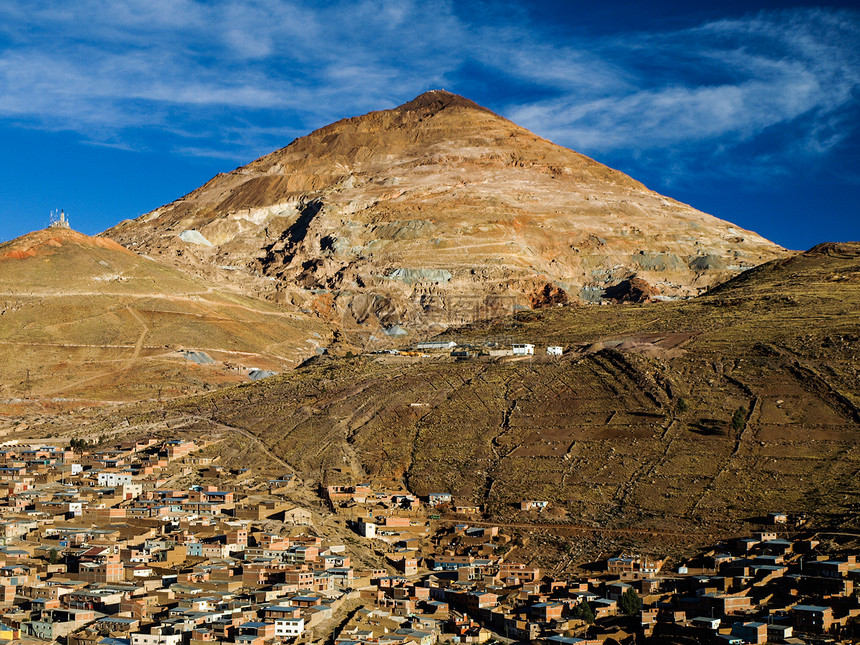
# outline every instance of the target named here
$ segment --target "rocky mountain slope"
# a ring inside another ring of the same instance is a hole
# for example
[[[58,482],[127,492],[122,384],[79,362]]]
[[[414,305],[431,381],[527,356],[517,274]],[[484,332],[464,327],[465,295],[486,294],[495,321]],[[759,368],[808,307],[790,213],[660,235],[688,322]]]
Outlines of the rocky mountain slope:
[[[292,367],[314,353],[316,345],[327,344],[326,329],[308,316],[207,284],[201,280],[133,253],[109,239],[88,237],[67,228],[48,228],[0,245],[0,407],[40,402],[71,403],[164,397],[203,391],[217,385],[248,380],[248,366],[280,371]],[[215,363],[198,366],[179,350],[202,350]]]
[[[762,237],[651,191],[638,182],[587,157],[543,139],[467,99],[442,91],[431,91],[399,107],[336,122],[250,164],[218,176],[181,199],[131,221],[126,221],[104,233],[127,247],[187,267],[208,278],[311,309],[355,340],[367,341],[370,334],[428,333],[470,320],[558,302],[594,302],[606,296],[635,299],[694,295],[752,266],[786,255],[785,251]]]
[[[537,521],[593,522],[602,526],[687,527],[739,522],[775,510],[814,513],[837,526],[857,518],[860,409],[860,243],[821,246],[792,258],[773,261],[693,300],[605,307],[566,307],[519,313],[514,320],[469,326],[446,336],[477,353],[519,340],[537,344],[534,358],[362,356],[351,359],[317,358],[314,363],[274,379],[212,394],[183,404],[178,410],[252,432],[311,481],[335,483],[402,478],[414,492],[451,491],[460,501],[480,503],[494,520],[518,517],[515,507],[522,499],[549,499],[553,513]],[[542,355],[547,344],[565,347],[562,358]]]

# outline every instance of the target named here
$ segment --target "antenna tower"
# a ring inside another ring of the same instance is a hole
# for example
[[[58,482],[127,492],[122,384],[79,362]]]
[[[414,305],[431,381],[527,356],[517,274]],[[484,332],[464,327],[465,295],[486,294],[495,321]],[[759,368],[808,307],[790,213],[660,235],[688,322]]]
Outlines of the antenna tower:
[[[60,210],[51,212],[49,228],[62,228],[69,229],[70,225],[65,215],[64,210]]]

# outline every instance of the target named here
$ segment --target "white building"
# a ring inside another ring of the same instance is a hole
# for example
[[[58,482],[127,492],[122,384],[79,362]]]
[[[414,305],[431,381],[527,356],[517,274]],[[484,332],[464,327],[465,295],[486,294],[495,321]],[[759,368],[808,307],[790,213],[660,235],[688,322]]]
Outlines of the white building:
[[[116,487],[131,484],[132,480],[132,475],[127,473],[107,472],[99,472],[97,475],[97,481],[99,486]]]
[[[453,341],[424,341],[416,344],[415,348],[418,350],[449,350],[455,348],[458,344]]]
[[[131,645],[179,645],[182,641],[182,633],[170,634],[160,634],[160,628],[155,627],[151,634],[139,633],[131,633]]]
[[[358,532],[362,537],[369,538],[376,538],[377,526],[375,523],[360,521],[358,525]]]
[[[430,493],[428,497],[428,506],[434,507],[439,506],[443,504],[451,503],[453,498],[451,493]]]
[[[559,356],[563,355],[563,347],[559,346],[548,346],[546,349],[546,354],[553,356]]]
[[[535,510],[542,511],[549,505],[549,501],[543,500],[522,500],[520,506],[521,510]]]
[[[275,637],[298,637],[304,632],[304,618],[284,618],[284,619],[275,619]]]
[[[128,500],[132,499],[136,499],[142,495],[143,491],[143,485],[140,483],[135,484],[127,483],[122,485],[122,494],[124,499]]]
[[[704,628],[716,632],[720,626],[720,619],[711,617],[696,617],[690,620],[690,624],[694,627]]]
[[[534,355],[534,344],[523,343],[521,344],[514,344],[512,350],[513,348],[513,355]]]

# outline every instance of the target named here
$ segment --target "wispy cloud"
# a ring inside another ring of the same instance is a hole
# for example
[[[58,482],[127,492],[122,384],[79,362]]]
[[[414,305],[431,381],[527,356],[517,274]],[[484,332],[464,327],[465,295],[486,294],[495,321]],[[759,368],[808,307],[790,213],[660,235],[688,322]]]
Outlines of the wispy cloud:
[[[114,146],[149,147],[156,138],[175,153],[241,159],[281,146],[292,137],[337,118],[394,105],[434,86],[470,94],[469,87],[488,87],[484,103],[536,132],[589,154],[663,165],[679,174],[705,170],[702,155],[716,162],[744,151],[751,162],[777,173],[789,164],[826,155],[856,128],[860,81],[860,14],[847,11],[807,9],[762,13],[700,24],[684,29],[565,38],[539,24],[522,24],[522,11],[508,22],[462,18],[450,1],[366,0],[351,2],[144,0],[41,0],[28,3],[0,0],[0,117],[32,127],[78,131],[88,140]],[[745,172],[742,164],[721,164]]]
[[[767,174],[783,172],[788,166],[825,153],[848,137],[856,128],[860,85],[860,14],[820,10],[797,10],[762,14],[731,20],[721,20],[677,32],[631,34],[597,43],[600,54],[623,70],[626,83],[589,97],[567,94],[547,100],[511,106],[510,115],[521,123],[591,154],[608,152],[621,157],[644,155],[686,175],[690,169],[681,156],[708,156],[721,171],[747,175],[750,165]],[[748,151],[757,157],[725,164],[726,158],[759,137],[770,138],[764,151]],[[550,61],[537,59],[532,66],[548,65]]]

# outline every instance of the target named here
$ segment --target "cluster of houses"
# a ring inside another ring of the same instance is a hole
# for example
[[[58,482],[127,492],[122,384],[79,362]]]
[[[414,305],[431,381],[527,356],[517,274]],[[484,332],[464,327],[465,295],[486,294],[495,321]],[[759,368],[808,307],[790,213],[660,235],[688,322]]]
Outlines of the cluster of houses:
[[[511,538],[495,526],[439,525],[432,534],[420,518],[447,512],[458,518],[464,515],[449,493],[431,493],[426,499],[404,504],[398,494],[374,492],[369,484],[352,487],[328,489],[329,499],[341,505],[336,511],[355,504],[360,515],[374,516],[357,522],[359,535],[386,543],[387,557],[399,573],[374,579],[372,587],[359,590],[366,609],[354,615],[338,637],[338,643],[430,643],[456,636],[460,642],[481,642],[499,636],[521,642],[576,643],[635,642],[651,636],[717,644],[825,642],[821,639],[860,641],[860,602],[853,583],[860,580],[860,566],[854,554],[823,554],[815,537],[785,539],[776,531],[789,529],[789,517],[782,512],[768,515],[770,529],[720,545],[697,558],[668,570],[664,559],[641,553],[623,553],[604,561],[600,570],[581,577],[553,577],[529,561],[517,561]],[[540,500],[522,500],[520,510],[541,512],[548,504]],[[415,512],[404,520],[407,505]]]
[[[860,602],[854,586],[860,579],[860,566],[854,553],[825,553],[815,536],[786,539],[787,515],[770,514],[771,529],[718,546],[677,567],[645,553],[621,553],[582,575],[552,575],[526,556],[521,539],[490,524],[468,520],[481,509],[457,503],[451,493],[439,492],[420,498],[405,490],[381,491],[368,484],[325,486],[319,492],[334,522],[344,527],[341,537],[324,539],[313,525],[321,518],[290,500],[296,485],[290,476],[261,482],[259,494],[244,486],[225,484],[224,471],[200,452],[202,442],[151,439],[114,446],[3,446],[0,457],[0,642],[55,641],[73,645],[261,645],[328,640],[341,644],[428,645],[439,642],[478,643],[499,637],[520,642],[571,643],[633,643],[649,637],[721,644],[821,642],[821,638],[859,640]],[[538,521],[547,501],[523,500],[519,507]],[[197,484],[183,487],[173,483],[193,469]]]
[[[284,500],[276,492],[291,488],[290,476],[266,482],[268,493],[249,503],[245,492],[205,484],[183,489],[170,485],[175,476],[202,465],[204,482],[213,460],[194,455],[203,445],[192,441],[152,439],[113,447],[3,446],[0,458],[0,641],[61,641],[70,644],[181,645],[223,642],[253,645],[295,639],[331,620],[356,583],[369,586],[373,571],[355,571],[344,545],[329,544],[301,529],[311,521],[311,512]],[[273,518],[294,530],[289,534],[268,532],[263,526]]]
[[[499,636],[518,642],[564,643],[590,645],[639,642],[653,636],[660,642],[690,642],[718,644],[860,642],[860,601],[853,585],[860,580],[860,565],[855,554],[819,555],[819,542],[816,538],[784,539],[769,531],[723,544],[684,564],[667,570],[665,560],[644,554],[619,554],[582,577],[556,577],[531,564],[515,561],[509,555],[510,536],[500,533],[498,527],[472,527],[463,523],[433,537],[435,551],[422,556],[406,538],[396,545],[423,576],[386,576],[373,580],[373,586],[360,592],[365,605],[340,632],[337,643],[430,643],[457,638],[457,642],[483,642]]]
[[[519,356],[533,356],[535,352],[535,343],[513,343],[508,347],[499,347],[495,345],[489,347],[477,349],[471,346],[461,347],[454,341],[431,340],[416,343],[411,349],[404,350],[390,349],[377,352],[385,354],[411,356],[422,356],[445,353],[457,358],[466,358],[478,355],[486,355],[492,357]],[[546,356],[562,356],[564,352],[564,347],[555,345],[550,345],[545,348]]]

